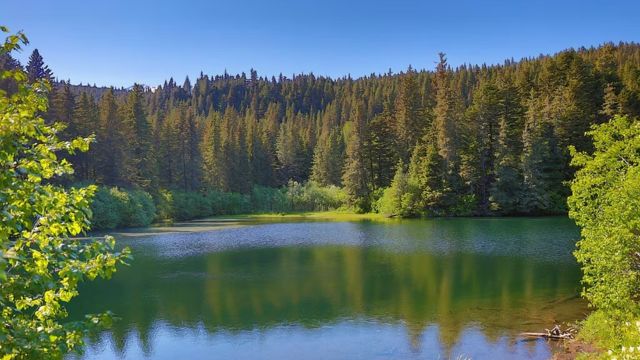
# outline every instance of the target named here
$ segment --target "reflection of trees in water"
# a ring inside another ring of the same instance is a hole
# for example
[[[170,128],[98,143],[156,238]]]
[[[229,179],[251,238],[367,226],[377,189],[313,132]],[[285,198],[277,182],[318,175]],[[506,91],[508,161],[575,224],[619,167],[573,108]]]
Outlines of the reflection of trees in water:
[[[148,350],[154,324],[163,321],[175,327],[197,328],[201,324],[209,333],[222,329],[233,332],[293,323],[313,328],[345,318],[367,317],[387,322],[402,321],[408,330],[413,347],[419,348],[422,332],[431,324],[438,323],[440,341],[447,349],[455,344],[465,327],[477,325],[489,340],[496,341],[507,332],[538,330],[555,322],[578,318],[583,309],[581,302],[570,298],[575,294],[580,274],[574,264],[553,264],[528,260],[521,257],[503,257],[468,254],[436,255],[425,253],[393,253],[374,248],[326,246],[237,250],[172,260],[139,256],[132,267],[123,271],[108,283],[87,284],[73,309],[94,312],[109,308],[122,318],[111,331],[115,346],[124,350],[129,330],[137,330],[142,348]],[[570,299],[552,304],[548,299]]]

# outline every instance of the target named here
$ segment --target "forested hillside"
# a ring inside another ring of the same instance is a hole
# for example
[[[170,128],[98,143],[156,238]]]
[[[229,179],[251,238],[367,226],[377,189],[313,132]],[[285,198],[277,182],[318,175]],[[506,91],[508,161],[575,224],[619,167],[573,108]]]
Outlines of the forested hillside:
[[[53,83],[47,120],[66,123],[63,138],[94,135],[96,140],[89,152],[69,156],[76,172],[66,183],[89,182],[145,191],[155,196],[162,189],[206,193],[213,191],[249,194],[256,187],[283,187],[292,180],[300,183],[311,181],[320,186],[336,185],[345,189],[348,204],[359,211],[377,211],[402,216],[521,214],[546,214],[566,212],[567,182],[575,172],[569,165],[569,144],[581,151],[590,151],[591,142],[584,134],[592,124],[602,123],[617,114],[640,116],[640,44],[623,43],[563,51],[557,54],[490,66],[466,65],[451,69],[442,53],[434,70],[408,70],[398,74],[389,73],[353,79],[349,77],[335,79],[312,75],[264,78],[252,70],[249,74],[205,76],[179,84],[172,79],[154,89],[137,85],[129,89],[105,89],[58,82],[36,50],[25,66],[31,80],[49,77]],[[6,55],[0,62],[3,68],[22,66]],[[0,86],[11,90],[11,82],[4,81]]]

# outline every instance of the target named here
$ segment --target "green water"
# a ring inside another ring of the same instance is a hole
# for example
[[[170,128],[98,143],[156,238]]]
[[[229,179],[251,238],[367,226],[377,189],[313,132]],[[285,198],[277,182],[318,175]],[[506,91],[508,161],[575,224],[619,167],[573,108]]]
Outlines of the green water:
[[[511,219],[456,219],[379,222],[316,222],[260,223],[212,231],[204,224],[201,231],[182,233],[159,233],[132,237],[120,236],[119,242],[132,248],[135,258],[131,267],[122,269],[111,281],[86,284],[81,290],[82,295],[70,306],[73,314],[111,309],[121,318],[112,329],[89,341],[85,358],[222,359],[391,359],[456,358],[462,355],[477,358],[549,358],[554,346],[544,340],[522,341],[516,334],[525,331],[540,331],[555,324],[581,318],[587,309],[578,297],[580,272],[571,254],[579,232],[569,220],[562,218],[516,218]]]

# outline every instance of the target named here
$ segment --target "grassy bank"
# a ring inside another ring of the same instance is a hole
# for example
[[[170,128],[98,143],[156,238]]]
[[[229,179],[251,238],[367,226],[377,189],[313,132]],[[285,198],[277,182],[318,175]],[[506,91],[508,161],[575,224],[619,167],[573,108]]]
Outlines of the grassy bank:
[[[294,220],[299,219],[322,220],[350,221],[361,220],[389,220],[389,218],[377,213],[366,213],[362,214],[349,211],[327,210],[329,211],[296,212],[286,213],[267,213],[247,214],[233,215],[232,218],[237,219],[256,219],[258,220],[262,219],[266,220],[273,219],[289,219]]]

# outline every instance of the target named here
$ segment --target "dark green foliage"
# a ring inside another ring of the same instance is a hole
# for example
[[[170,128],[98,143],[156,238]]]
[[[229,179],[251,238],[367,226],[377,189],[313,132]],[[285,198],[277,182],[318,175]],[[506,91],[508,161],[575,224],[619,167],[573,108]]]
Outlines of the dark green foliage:
[[[40,80],[48,81],[49,83],[53,83],[53,73],[44,62],[42,57],[39,52],[38,49],[34,49],[32,53],[29,58],[26,68],[27,77],[29,82],[32,83],[36,82]]]
[[[569,165],[568,145],[575,145],[579,151],[590,151],[592,141],[583,134],[591,125],[608,120],[615,112],[638,117],[640,108],[640,46],[629,42],[595,48],[563,51],[557,54],[491,66],[464,65],[451,69],[443,53],[434,71],[408,69],[405,73],[334,79],[305,75],[266,79],[253,71],[248,75],[200,76],[179,86],[172,78],[153,91],[138,85],[128,89],[108,89],[58,82],[50,95],[52,107],[46,118],[67,124],[62,138],[95,134],[96,142],[89,153],[68,155],[77,172],[59,182],[83,181],[148,191],[157,199],[162,191],[238,193],[251,196],[256,186],[282,188],[292,180],[300,184],[311,180],[323,186],[344,186],[352,208],[368,212],[391,184],[399,159],[408,167],[402,170],[408,180],[406,204],[414,215],[443,215],[544,214],[565,212],[564,200],[569,193],[566,183],[575,172]],[[34,79],[52,75],[36,51],[28,68]],[[0,59],[0,67],[19,68],[20,64],[6,55]],[[11,82],[3,81],[0,86],[11,92]]]
[[[531,105],[523,133],[523,149],[522,160],[523,182],[523,192],[519,200],[519,212],[532,214],[551,213],[558,213],[566,211],[565,201],[568,191],[562,182],[564,175],[562,171],[567,161],[555,135],[555,130],[549,110],[548,103],[539,105]]]
[[[245,194],[212,190],[204,192],[195,192],[179,190],[157,192],[153,197],[143,190],[130,190],[114,187],[99,186],[91,205],[92,216],[91,221],[93,230],[100,230],[127,227],[140,227],[149,225],[154,222],[169,221],[181,221],[220,215],[260,213],[285,213],[307,211],[327,211],[346,207],[347,199],[343,190],[334,186],[323,187],[313,182],[302,184],[292,181],[286,187],[278,188],[255,186],[249,194]]]
[[[156,219],[156,207],[152,197],[146,192],[139,190],[125,190],[117,188],[110,188],[100,187],[95,196],[91,205],[92,215],[91,221],[93,229],[109,229],[127,227],[142,227],[150,224]]]
[[[367,132],[364,110],[364,103],[358,102],[354,107],[351,119],[347,145],[346,150],[346,163],[342,179],[350,204],[356,211],[363,212],[369,211],[371,206],[370,199],[371,192],[370,181],[370,175],[367,156],[368,155],[365,146],[365,140]]]
[[[427,126],[423,109],[420,100],[420,94],[415,71],[410,67],[406,74],[401,75],[400,83],[395,111],[395,126],[397,141],[397,152],[401,160],[406,162],[411,155],[411,151],[421,137],[423,132]]]
[[[313,163],[311,175],[311,180],[325,186],[332,185],[340,186],[344,162],[344,144],[341,132],[337,127],[329,130],[325,130],[319,139],[314,151]]]
[[[368,136],[366,145],[367,159],[368,157],[372,185],[374,189],[379,189],[387,187],[391,182],[395,167],[398,160],[397,143],[393,130],[393,118],[390,110],[386,109],[383,113],[374,117],[369,124],[368,130]]]
[[[91,207],[92,213],[91,221],[93,229],[110,229],[117,228],[121,222],[122,215],[120,214],[121,209],[120,205],[115,197],[113,197],[109,188],[100,187],[94,196]]]
[[[445,160],[439,152],[434,140],[427,138],[415,148],[409,167],[408,176],[410,185],[408,188],[411,192],[411,198],[409,208],[411,208],[415,214],[432,216],[435,215],[444,215],[448,213],[450,207],[454,205],[455,201],[455,195],[448,182],[447,170]]]
[[[124,122],[123,127],[125,131],[123,138],[128,143],[127,150],[128,154],[127,169],[127,173],[128,183],[132,186],[148,190],[155,188],[156,178],[151,142],[151,130],[144,107],[143,90],[141,86],[136,84],[131,91],[124,106]]]

